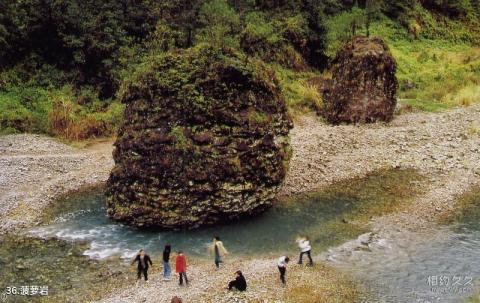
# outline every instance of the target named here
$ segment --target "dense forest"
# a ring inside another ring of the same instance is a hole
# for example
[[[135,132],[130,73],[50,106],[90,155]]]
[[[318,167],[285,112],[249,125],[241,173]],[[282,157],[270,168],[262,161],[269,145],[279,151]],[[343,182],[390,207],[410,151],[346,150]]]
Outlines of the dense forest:
[[[406,108],[434,110],[453,105],[468,104],[480,95],[480,56],[478,46],[480,42],[480,0],[407,0],[395,1],[373,0],[181,0],[2,0],[0,4],[0,133],[31,132],[47,133],[69,139],[80,139],[113,134],[122,116],[123,106],[117,99],[122,82],[144,61],[153,56],[179,48],[189,48],[206,42],[218,48],[228,48],[265,61],[275,72],[291,111],[301,113],[321,106],[321,95],[318,87],[312,79],[328,76],[329,63],[342,43],[355,35],[379,35],[389,43],[399,65],[400,97],[405,99]]]

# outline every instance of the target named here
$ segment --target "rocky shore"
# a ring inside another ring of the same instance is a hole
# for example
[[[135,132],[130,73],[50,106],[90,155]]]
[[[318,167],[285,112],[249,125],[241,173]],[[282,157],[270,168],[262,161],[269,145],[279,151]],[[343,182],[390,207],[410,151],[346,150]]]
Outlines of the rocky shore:
[[[212,262],[200,261],[196,260],[189,268],[187,275],[189,279],[189,286],[178,286],[178,276],[174,274],[170,281],[163,281],[159,268],[153,270],[157,271],[147,284],[144,280],[137,285],[132,279],[132,286],[112,293],[106,299],[100,302],[106,303],[121,302],[169,302],[174,295],[180,297],[184,303],[193,302],[237,303],[258,302],[267,303],[280,302],[351,302],[361,293],[361,289],[344,275],[340,274],[331,267],[320,264],[310,267],[296,265],[294,259],[288,269],[286,287],[280,283],[276,260],[263,258],[250,259],[240,258],[228,258],[218,271]],[[248,287],[246,292],[232,291],[227,291],[227,285],[229,281],[234,279],[234,273],[240,268],[247,280]],[[303,294],[305,301],[291,301],[291,297],[299,298]],[[131,276],[135,276],[132,271]]]
[[[454,209],[457,197],[480,183],[480,104],[439,113],[414,113],[398,116],[389,125],[377,124],[357,126],[328,126],[313,116],[298,117],[291,135],[293,155],[280,199],[317,190],[341,180],[363,176],[381,168],[408,168],[415,169],[425,176],[428,181],[424,193],[399,213],[390,214],[370,220],[371,230],[380,237],[393,237],[403,229],[415,230],[433,226],[438,217]],[[60,196],[85,186],[104,183],[112,166],[112,141],[99,143],[83,149],[76,149],[44,136],[32,135],[12,135],[0,137],[0,233],[30,226],[40,222],[41,211]],[[179,289],[175,282],[165,283],[160,280],[160,274],[154,273],[150,284],[140,288],[134,286],[109,295],[105,302],[166,302],[174,294],[181,295],[188,302],[243,302],[247,299],[252,302],[268,299],[272,302],[286,296],[284,289],[272,282],[276,279],[275,260],[258,258],[252,260],[238,259],[230,261],[222,271],[216,273],[211,265],[200,262],[191,271],[192,287]],[[239,267],[241,261],[241,267],[252,280],[252,292],[232,295],[223,289],[225,283]],[[305,274],[301,272],[292,281],[303,278]],[[312,273],[318,276],[329,272],[322,269],[321,273]],[[297,268],[292,271],[292,278],[296,275]]]
[[[107,141],[82,149],[77,149],[45,136],[25,134],[21,135],[11,135],[0,137],[0,234],[16,229],[32,226],[40,222],[42,211],[56,199],[65,194],[76,191],[83,187],[104,183],[108,177],[113,161],[111,156],[112,148],[112,141]]]

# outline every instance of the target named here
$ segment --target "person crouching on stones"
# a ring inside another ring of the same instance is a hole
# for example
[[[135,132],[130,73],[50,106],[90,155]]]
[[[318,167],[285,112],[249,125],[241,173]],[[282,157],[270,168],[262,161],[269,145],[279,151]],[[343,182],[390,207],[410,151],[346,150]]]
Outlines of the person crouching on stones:
[[[137,269],[137,280],[141,279],[142,272],[146,282],[147,280],[148,282],[148,273],[149,265],[153,267],[153,264],[150,257],[145,252],[142,248],[135,258],[131,263],[132,266],[135,262],[138,262]]]
[[[241,271],[240,270],[236,272],[235,273],[235,280],[230,281],[228,285],[228,289],[231,290],[234,288],[235,288],[240,291],[246,291],[247,285],[246,280],[243,275]]]
[[[215,265],[218,270],[220,263],[223,263],[222,256],[223,256],[229,253],[228,252],[225,248],[219,236],[215,236],[213,240],[213,244],[210,246],[210,250],[214,252],[215,260]]]
[[[186,256],[184,255],[182,251],[179,251],[177,256],[176,259],[176,271],[179,275],[179,285],[183,285],[183,279],[185,279],[185,282],[188,286],[188,281],[186,273],[187,265]]]
[[[306,254],[307,254],[309,260],[309,264],[307,265],[311,266],[313,265],[313,261],[311,255],[311,245],[309,240],[308,237],[299,237],[301,238],[297,238],[296,242],[297,242],[300,249],[301,250],[299,259],[298,264],[303,264],[303,255]]]
[[[171,246],[172,245],[168,244],[166,245],[165,245],[163,253],[163,270],[164,268],[163,275],[163,280],[166,281],[170,280],[171,270],[170,264],[169,263],[171,251]]]
[[[283,285],[287,284],[286,283],[285,277],[286,273],[287,265],[288,264],[290,260],[288,256],[283,256],[278,259],[278,263],[277,263],[280,274],[280,279]]]

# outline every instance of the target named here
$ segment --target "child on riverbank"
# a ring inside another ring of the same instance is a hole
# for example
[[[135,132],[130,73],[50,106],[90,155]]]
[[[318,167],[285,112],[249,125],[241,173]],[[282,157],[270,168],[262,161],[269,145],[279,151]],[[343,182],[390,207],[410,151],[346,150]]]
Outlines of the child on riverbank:
[[[283,285],[287,284],[285,278],[287,265],[288,264],[290,260],[288,256],[283,256],[278,259],[278,267],[280,274],[280,279]]]
[[[179,285],[183,285],[183,279],[185,279],[185,282],[188,286],[188,281],[186,273],[187,268],[187,264],[186,257],[183,253],[182,251],[179,251],[177,256],[176,259],[176,271],[179,275]]]

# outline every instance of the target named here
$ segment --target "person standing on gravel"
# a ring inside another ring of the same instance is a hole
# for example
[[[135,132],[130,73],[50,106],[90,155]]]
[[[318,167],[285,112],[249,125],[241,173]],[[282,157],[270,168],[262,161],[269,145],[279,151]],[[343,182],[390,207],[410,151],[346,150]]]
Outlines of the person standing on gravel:
[[[303,255],[306,254],[309,259],[309,264],[307,265],[311,266],[313,265],[313,261],[311,255],[311,245],[309,240],[308,237],[300,237],[302,238],[298,238],[296,241],[300,249],[301,250],[299,259],[298,264],[303,264]]]
[[[242,272],[240,270],[236,272],[235,273],[235,280],[230,281],[228,285],[228,289],[231,290],[234,288],[235,288],[240,291],[246,291],[247,285],[245,277],[244,277]]]
[[[183,285],[183,279],[185,279],[185,282],[188,286],[188,281],[186,273],[187,265],[186,256],[184,255],[182,251],[179,251],[177,256],[176,259],[176,271],[179,275],[179,285]]]
[[[283,285],[287,284],[286,283],[285,277],[286,273],[287,265],[288,264],[290,260],[288,256],[283,256],[278,259],[278,263],[277,263],[280,274],[280,279]]]
[[[171,270],[170,264],[169,263],[171,250],[171,246],[172,245],[168,244],[166,245],[165,245],[163,253],[163,269],[164,269],[163,273],[164,281],[166,281],[170,280]]]
[[[213,244],[210,246],[210,250],[214,252],[215,260],[215,265],[218,270],[221,262],[222,263],[223,263],[222,256],[223,256],[229,253],[228,252],[225,248],[219,236],[215,236],[213,240]]]
[[[132,266],[135,262],[138,262],[137,269],[137,281],[141,279],[142,272],[146,282],[147,280],[148,282],[148,273],[149,265],[153,267],[153,264],[150,257],[145,252],[142,248],[135,258],[131,263]]]

